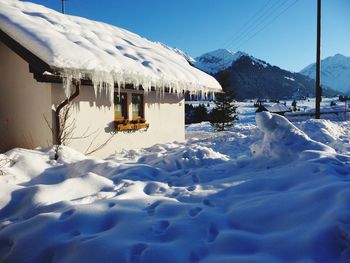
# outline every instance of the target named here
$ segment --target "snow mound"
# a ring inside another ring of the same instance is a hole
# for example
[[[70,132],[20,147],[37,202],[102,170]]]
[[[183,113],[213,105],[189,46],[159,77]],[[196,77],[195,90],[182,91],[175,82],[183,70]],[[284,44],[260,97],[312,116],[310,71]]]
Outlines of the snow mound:
[[[344,154],[348,154],[350,151],[350,142],[349,138],[350,130],[349,131],[350,122],[338,122],[327,120],[322,119],[320,120],[308,120],[303,122],[297,123],[300,128],[314,140],[318,141],[327,145],[335,149],[337,153]]]
[[[101,87],[102,82],[113,88],[115,83],[121,84],[132,83],[138,88],[140,84],[147,92],[153,87],[159,89],[169,88],[180,93],[184,90],[195,92],[221,91],[221,87],[213,77],[191,66],[183,55],[183,52],[176,51],[161,44],[150,41],[126,30],[110,25],[74,16],[65,15],[40,5],[14,0],[1,0],[0,5],[0,29],[49,65],[53,70],[55,74],[59,74],[67,80],[74,78],[86,78],[91,79],[96,88]],[[71,92],[69,87],[70,81],[67,85],[67,93]]]
[[[264,156],[271,160],[282,160],[286,161],[295,160],[304,156],[305,151],[317,151],[322,152],[335,153],[334,149],[319,142],[313,140],[302,131],[295,126],[284,117],[277,114],[272,114],[267,112],[256,113],[256,122],[259,129],[264,133],[264,137],[261,143],[253,147],[253,150],[257,156]]]
[[[188,147],[182,146],[173,148],[166,145],[157,145],[147,149],[149,153],[140,158],[138,162],[150,165],[168,171],[175,171],[181,169],[188,169],[202,167],[207,167],[216,164],[228,161],[230,159],[225,155],[215,151],[211,148],[203,146],[198,145],[186,146]]]
[[[312,138],[316,140],[326,144],[330,144],[335,141],[343,134],[345,133],[344,128],[329,120],[308,120],[306,121],[301,123],[300,128]]]
[[[79,161],[86,159],[86,156],[79,152],[71,148],[62,145],[58,147],[57,153],[58,157],[57,161],[63,163],[71,163]],[[55,157],[56,151],[55,147],[51,147],[48,149],[48,153],[51,159],[54,159]]]

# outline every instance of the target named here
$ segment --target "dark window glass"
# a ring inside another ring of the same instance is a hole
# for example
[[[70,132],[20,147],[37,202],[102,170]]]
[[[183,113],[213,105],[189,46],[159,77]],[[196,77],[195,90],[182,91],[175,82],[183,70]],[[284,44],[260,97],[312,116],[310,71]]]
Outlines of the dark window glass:
[[[126,93],[122,93],[118,94],[116,91],[114,94],[114,104],[115,120],[120,120],[127,119],[127,95]]]
[[[143,118],[143,95],[141,94],[132,94],[132,109],[133,119],[138,119]]]

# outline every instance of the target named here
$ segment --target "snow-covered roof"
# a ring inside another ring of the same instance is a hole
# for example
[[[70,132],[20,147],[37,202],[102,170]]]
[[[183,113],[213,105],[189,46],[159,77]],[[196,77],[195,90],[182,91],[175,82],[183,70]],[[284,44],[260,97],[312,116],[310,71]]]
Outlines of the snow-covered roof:
[[[178,91],[188,90],[192,92],[205,91],[221,91],[221,86],[213,77],[191,66],[181,53],[160,43],[150,41],[126,30],[102,22],[98,22],[75,16],[65,15],[40,5],[14,0],[0,0],[0,29],[32,53],[48,64],[53,69],[64,77],[87,77],[92,80],[94,84],[104,82],[108,84],[117,84],[130,83],[136,85],[142,85],[145,90],[150,90],[151,87],[162,88],[166,87]]]
[[[267,109],[268,111],[273,113],[282,112],[286,112],[291,111],[291,109],[285,105],[280,103],[277,103],[271,106],[272,107],[267,107]]]

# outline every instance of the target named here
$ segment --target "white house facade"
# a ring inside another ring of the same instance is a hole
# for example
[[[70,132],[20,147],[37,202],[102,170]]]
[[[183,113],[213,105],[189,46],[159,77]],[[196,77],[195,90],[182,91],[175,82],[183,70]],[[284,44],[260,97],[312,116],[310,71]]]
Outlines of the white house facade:
[[[0,118],[1,150],[7,150],[16,147],[30,148],[51,146],[57,142],[62,123],[61,116],[69,109],[66,122],[64,144],[78,151],[104,157],[123,150],[150,146],[157,143],[184,140],[184,92],[216,92],[222,89],[214,78],[191,66],[181,52],[159,43],[155,43],[122,29],[110,25],[81,18],[64,15],[39,5],[15,0],[5,0],[0,3]]]

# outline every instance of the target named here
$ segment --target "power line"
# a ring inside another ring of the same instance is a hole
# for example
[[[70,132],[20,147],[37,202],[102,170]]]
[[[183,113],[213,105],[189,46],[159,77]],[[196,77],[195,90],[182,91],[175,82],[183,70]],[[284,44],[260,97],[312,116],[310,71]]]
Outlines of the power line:
[[[259,15],[259,13],[263,11],[265,12],[264,9],[268,8],[271,2],[272,4],[273,0],[267,0],[266,4],[265,4],[255,12],[239,30],[229,38],[228,39],[228,40],[224,42],[223,47],[224,47],[228,46],[231,42],[236,40],[247,28],[248,27],[250,26],[252,21],[254,21],[254,18]]]
[[[254,33],[262,24],[264,28],[264,25],[266,21],[268,21],[273,16],[280,13],[281,10],[288,4],[289,0],[287,0],[280,3],[280,1],[275,4],[270,10],[269,10],[256,19],[254,24],[240,36],[236,42],[232,43],[232,46],[238,47],[240,43],[245,42],[246,39],[249,38],[252,33],[254,34]]]
[[[238,48],[242,46],[257,35],[267,27],[277,20],[278,18],[293,6],[300,0],[296,0],[293,2],[284,9],[278,14],[275,16],[254,33],[248,38],[239,42],[238,42],[236,47]]]
[[[260,14],[258,14],[249,21],[247,22],[248,26],[233,38],[228,44],[228,46],[231,46],[242,38],[249,32],[257,26],[260,22],[263,19],[270,13],[274,11],[277,6],[278,8],[278,3],[282,0],[276,0],[278,1],[273,3],[271,0],[266,7],[265,11],[264,9]],[[272,3],[272,4],[270,7],[269,4]]]

